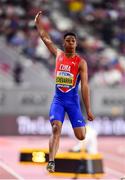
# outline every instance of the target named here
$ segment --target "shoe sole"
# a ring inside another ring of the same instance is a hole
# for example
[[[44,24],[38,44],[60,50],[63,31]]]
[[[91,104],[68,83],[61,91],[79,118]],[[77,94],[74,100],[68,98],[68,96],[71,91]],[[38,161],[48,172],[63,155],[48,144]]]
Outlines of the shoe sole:
[[[47,171],[51,173],[54,173],[56,171],[48,168],[47,167]]]

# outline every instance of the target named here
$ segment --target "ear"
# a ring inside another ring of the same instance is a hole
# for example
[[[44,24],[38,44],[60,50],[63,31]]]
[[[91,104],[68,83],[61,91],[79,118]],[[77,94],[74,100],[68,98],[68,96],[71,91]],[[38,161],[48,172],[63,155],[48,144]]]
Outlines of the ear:
[[[76,48],[78,46],[78,42],[76,40]]]

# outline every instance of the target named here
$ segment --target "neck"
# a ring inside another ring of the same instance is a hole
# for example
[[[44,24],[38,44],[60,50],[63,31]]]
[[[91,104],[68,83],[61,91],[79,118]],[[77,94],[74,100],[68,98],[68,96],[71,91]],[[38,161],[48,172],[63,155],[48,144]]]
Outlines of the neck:
[[[65,50],[65,55],[68,57],[72,57],[76,54],[75,50],[74,52],[66,52]]]

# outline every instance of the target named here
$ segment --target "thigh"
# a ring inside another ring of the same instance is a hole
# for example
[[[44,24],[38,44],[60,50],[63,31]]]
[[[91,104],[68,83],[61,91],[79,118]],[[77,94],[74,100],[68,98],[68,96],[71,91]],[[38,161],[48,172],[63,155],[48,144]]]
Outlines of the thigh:
[[[52,102],[50,109],[50,114],[49,112],[50,120],[51,123],[56,120],[59,121],[61,121],[62,124],[64,120],[65,113],[63,105],[60,104],[62,103],[58,103]]]
[[[74,104],[70,105],[68,108],[67,106],[67,110],[66,110],[68,115],[73,128],[76,128],[85,126],[86,124],[84,116],[82,114],[81,109],[79,104]]]

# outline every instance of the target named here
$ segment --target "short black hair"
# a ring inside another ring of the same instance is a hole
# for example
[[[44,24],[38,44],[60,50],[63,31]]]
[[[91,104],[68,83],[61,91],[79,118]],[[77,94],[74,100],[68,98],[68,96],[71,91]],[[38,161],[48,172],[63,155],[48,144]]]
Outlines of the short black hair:
[[[71,32],[68,32],[64,34],[64,39],[68,36],[74,36],[76,40],[77,37],[75,33]]]

